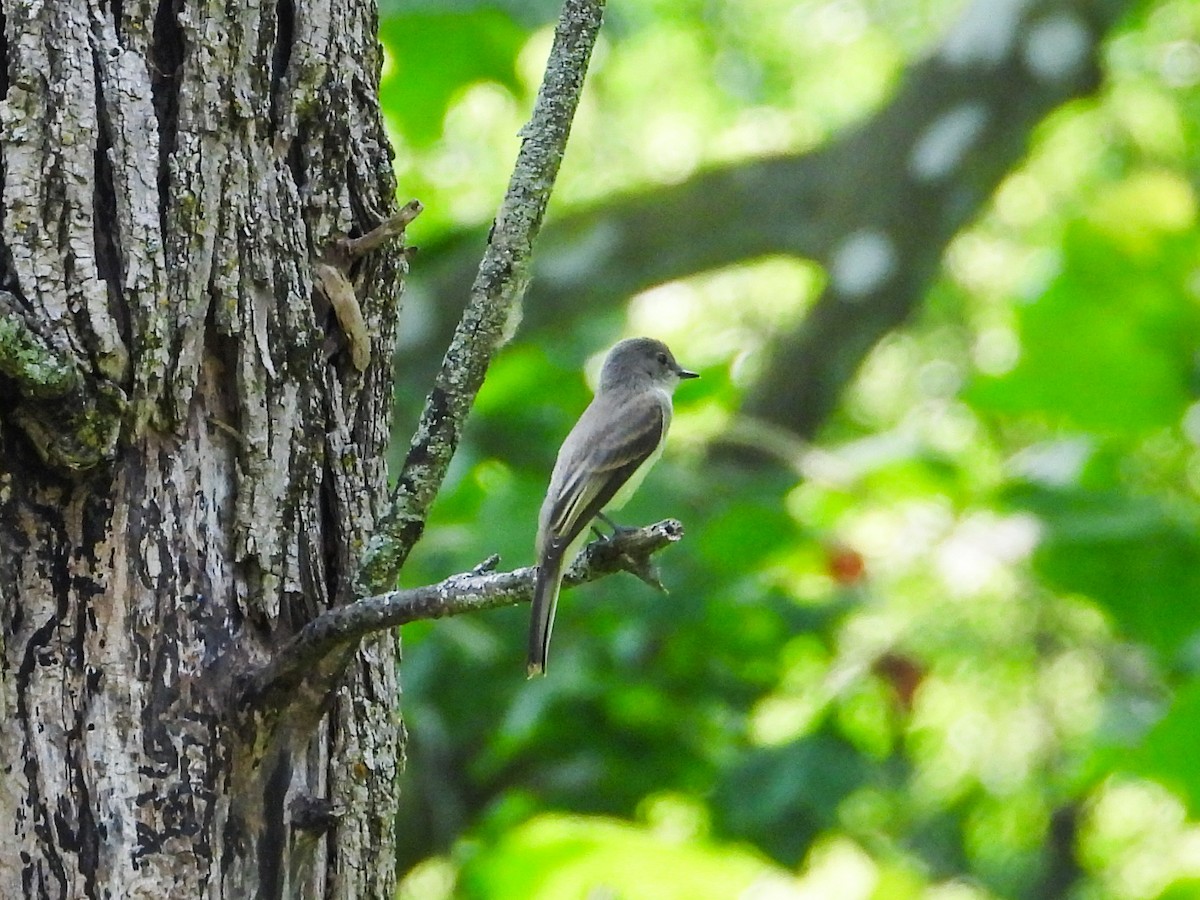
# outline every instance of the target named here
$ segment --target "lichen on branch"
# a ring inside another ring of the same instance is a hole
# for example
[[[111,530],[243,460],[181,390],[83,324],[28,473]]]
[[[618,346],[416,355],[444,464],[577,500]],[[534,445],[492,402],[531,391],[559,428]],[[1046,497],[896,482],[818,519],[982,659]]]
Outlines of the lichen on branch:
[[[265,706],[284,703],[293,690],[331,654],[373,632],[419,620],[439,618],[530,602],[533,594],[536,567],[528,566],[505,572],[490,571],[495,559],[471,571],[458,574],[432,585],[391,591],[329,610],[316,617],[278,651],[271,661],[246,678],[240,705]],[[622,530],[607,539],[600,539],[587,546],[564,576],[563,587],[573,587],[623,570],[655,585],[651,555],[684,537],[683,525],[671,518],[641,528]]]

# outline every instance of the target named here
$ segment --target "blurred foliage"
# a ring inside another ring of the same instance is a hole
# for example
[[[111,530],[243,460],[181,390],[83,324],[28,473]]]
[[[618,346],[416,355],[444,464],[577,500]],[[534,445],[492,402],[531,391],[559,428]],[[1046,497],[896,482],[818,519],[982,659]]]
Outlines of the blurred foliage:
[[[1200,4],[1167,0],[1141,4],[1107,46],[1102,94],[1059,111],[1036,132],[1029,159],[1002,184],[987,215],[955,240],[920,319],[878,345],[815,447],[772,436],[778,464],[754,469],[708,453],[717,438],[757,439],[736,411],[763,334],[804,307],[822,277],[805,261],[770,260],[661,287],[536,347],[516,339],[494,365],[424,539],[403,575],[407,585],[437,580],[499,552],[507,566],[529,564],[538,507],[558,444],[586,403],[600,353],[621,333],[655,333],[704,378],[681,386],[668,454],[621,516],[631,524],[678,516],[689,536],[660,557],[667,597],[624,575],[563,595],[547,679],[523,680],[524,608],[406,627],[402,676],[410,740],[399,835],[404,897],[1172,898],[1200,897],[1200,238]],[[612,5],[554,203],[559,209],[690,174],[706,163],[814,147],[883,100],[906,64],[932,46],[963,4],[949,0],[633,0]],[[388,107],[403,194],[420,196],[430,211],[412,227],[415,242],[489,219],[500,196],[546,52],[557,4],[426,0],[382,5]]]

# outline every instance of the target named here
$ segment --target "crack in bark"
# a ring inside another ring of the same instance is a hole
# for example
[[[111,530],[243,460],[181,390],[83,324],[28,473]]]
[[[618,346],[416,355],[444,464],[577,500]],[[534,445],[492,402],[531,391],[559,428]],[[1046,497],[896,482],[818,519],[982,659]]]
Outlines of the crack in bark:
[[[280,105],[283,101],[282,94],[286,87],[285,81],[292,54],[292,47],[295,37],[295,19],[296,13],[294,0],[277,0],[275,8],[275,38],[271,61],[271,73],[269,85],[270,109],[269,129],[271,134],[275,134],[279,126]]]
[[[333,467],[339,463],[331,458],[329,453],[324,453],[323,458],[323,466],[321,482],[318,493],[320,524],[320,533],[329,536],[336,535],[341,524],[337,511],[337,491]],[[327,538],[320,549],[322,555],[320,561],[320,584],[325,596],[335,603],[339,595],[339,550],[338,542]],[[318,611],[314,610],[304,623],[297,623],[294,633],[314,617]],[[346,579],[352,578],[353,573],[342,573]]]
[[[70,777],[72,782],[76,807],[77,822],[75,826],[73,843],[63,838],[63,832],[70,827],[64,820],[59,829],[59,840],[64,849],[77,853],[78,868],[84,879],[86,897],[97,897],[97,870],[101,843],[96,820],[92,813],[92,803],[82,760],[78,758],[82,727],[83,709],[76,710],[75,730],[68,734],[68,739],[76,748]]]
[[[285,808],[284,802],[292,777],[292,761],[285,747],[275,762],[270,775],[263,784],[262,806],[265,819],[259,848],[259,888],[258,897],[262,900],[281,900],[283,888],[282,870],[286,843]]]
[[[307,170],[302,149],[307,140],[305,125],[301,122],[297,122],[296,134],[292,136],[285,159],[285,164],[291,173],[294,183],[298,192],[303,193],[307,183]]]
[[[123,0],[110,0],[110,12],[114,25],[114,33],[119,42],[122,35],[121,25],[124,12],[124,4]]]
[[[186,50],[184,33],[178,19],[183,0],[160,0],[155,14],[152,49],[152,92],[153,104],[158,123],[159,150],[158,173],[159,205],[161,234],[169,234],[167,213],[170,194],[170,162],[177,143],[178,98],[181,72]]]
[[[51,815],[41,796],[39,769],[31,731],[39,724],[26,703],[34,674],[54,643],[60,623],[66,615],[67,599],[63,575],[60,569],[63,559],[52,550],[62,535],[64,523],[57,510],[47,510],[45,522],[53,535],[39,554],[55,587],[56,610],[29,636],[15,679],[17,701],[16,720],[23,733],[21,752],[27,799],[24,807],[34,819],[33,829],[41,844],[42,856],[34,858],[22,853],[23,868],[22,877],[26,897],[50,897],[46,882],[48,874],[58,887],[57,896],[66,896],[68,885],[67,874],[56,837],[51,828]],[[50,871],[40,867],[39,862],[44,862]]]
[[[7,20],[2,8],[0,11],[0,98],[6,97],[10,83],[9,66],[9,58],[7,32]],[[2,169],[0,169],[0,211],[3,211],[3,188]]]
[[[127,347],[130,343],[130,322],[128,310],[122,301],[123,285],[123,273],[120,248],[121,238],[112,160],[112,123],[107,110],[98,47],[93,40],[93,56],[97,134],[94,171],[93,212],[95,226],[92,230],[97,276],[107,287],[109,312],[116,322],[120,339]],[[111,223],[112,229],[100,227],[99,223]],[[93,354],[98,355],[99,347],[92,347]]]

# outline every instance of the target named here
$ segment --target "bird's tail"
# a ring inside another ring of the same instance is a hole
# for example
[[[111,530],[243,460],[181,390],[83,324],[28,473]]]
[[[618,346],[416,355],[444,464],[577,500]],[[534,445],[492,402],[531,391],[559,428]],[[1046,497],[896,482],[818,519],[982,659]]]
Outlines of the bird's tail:
[[[539,563],[536,577],[530,624],[527,666],[527,677],[531,678],[545,672],[554,616],[562,578],[563,559],[561,555],[547,554]]]

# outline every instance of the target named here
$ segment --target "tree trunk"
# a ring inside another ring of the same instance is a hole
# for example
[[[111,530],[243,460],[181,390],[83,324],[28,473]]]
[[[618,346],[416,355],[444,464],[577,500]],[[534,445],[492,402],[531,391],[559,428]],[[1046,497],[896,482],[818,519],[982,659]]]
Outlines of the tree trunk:
[[[377,99],[380,59],[372,0],[212,3],[199,0],[0,0],[0,642],[0,898],[390,897],[394,894],[393,826],[399,745],[393,637],[377,636],[329,666],[329,691],[300,694],[287,709],[240,709],[240,678],[321,609],[353,600],[359,552],[382,510],[391,394],[390,368],[404,256],[394,245],[352,254],[343,239],[368,232],[393,214],[395,186]],[[361,320],[330,303],[361,305]]]

